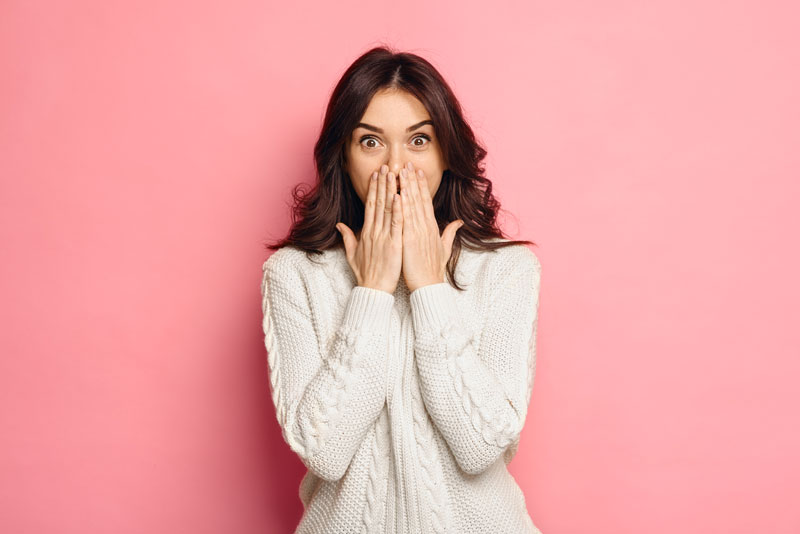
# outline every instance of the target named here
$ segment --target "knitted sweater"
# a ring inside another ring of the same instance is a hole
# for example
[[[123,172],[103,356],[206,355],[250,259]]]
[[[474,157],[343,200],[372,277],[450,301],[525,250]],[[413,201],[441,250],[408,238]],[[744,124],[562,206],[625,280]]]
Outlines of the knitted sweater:
[[[263,325],[273,403],[284,440],[308,469],[300,484],[299,496],[305,509],[295,534],[369,533],[540,534],[527,512],[524,495],[506,467],[516,453],[533,385],[541,266],[535,254],[523,245],[512,245],[491,253],[462,249],[456,268],[456,279],[467,290],[460,292],[446,282],[424,286],[410,292],[401,275],[394,294],[358,285],[341,246],[309,259],[304,251],[291,246],[280,248],[263,264],[262,293]]]

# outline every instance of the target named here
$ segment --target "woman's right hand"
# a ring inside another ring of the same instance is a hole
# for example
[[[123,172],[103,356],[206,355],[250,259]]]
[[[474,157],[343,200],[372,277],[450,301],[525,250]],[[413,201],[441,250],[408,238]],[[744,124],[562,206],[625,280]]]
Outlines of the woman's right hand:
[[[393,294],[400,278],[402,266],[402,234],[403,222],[401,200],[397,192],[394,172],[388,172],[388,165],[382,165],[380,171],[375,171],[371,177],[365,204],[365,219],[358,239],[349,227],[343,223],[337,223],[336,227],[342,236],[346,251],[347,260],[357,279],[357,285],[385,291]]]

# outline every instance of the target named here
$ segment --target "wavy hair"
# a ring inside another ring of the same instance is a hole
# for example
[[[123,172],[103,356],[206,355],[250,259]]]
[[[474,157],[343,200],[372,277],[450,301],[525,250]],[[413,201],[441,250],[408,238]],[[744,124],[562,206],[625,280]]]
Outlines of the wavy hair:
[[[336,222],[343,222],[356,233],[362,228],[364,219],[364,205],[358,196],[344,167],[346,144],[363,115],[374,94],[382,89],[398,89],[406,91],[420,100],[430,115],[447,167],[432,201],[440,233],[452,220],[461,219],[465,223],[457,230],[446,269],[451,286],[462,291],[455,278],[455,269],[462,247],[474,250],[487,251],[518,244],[537,244],[527,240],[508,240],[496,223],[500,204],[492,194],[492,182],[485,177],[485,168],[482,163],[487,153],[464,118],[460,104],[448,84],[431,63],[416,54],[394,51],[384,45],[365,52],[350,65],[334,88],[327,107],[322,128],[313,151],[317,180],[311,190],[303,191],[303,182],[293,188],[292,222],[288,236],[275,243],[265,245],[267,249],[276,250],[285,246],[294,246],[312,254],[321,254],[325,250],[344,246],[341,235],[335,228]]]

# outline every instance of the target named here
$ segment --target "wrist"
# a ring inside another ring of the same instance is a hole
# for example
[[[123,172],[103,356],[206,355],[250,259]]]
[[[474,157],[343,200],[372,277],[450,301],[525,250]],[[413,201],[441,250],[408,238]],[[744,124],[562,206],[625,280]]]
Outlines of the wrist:
[[[413,283],[408,286],[409,292],[413,292],[417,289],[431,285],[443,283],[445,282],[445,280],[433,278],[426,281],[415,284]]]
[[[358,287],[362,287],[385,292],[391,295],[395,294],[394,293],[394,290],[390,288],[376,284],[371,284],[366,283],[362,284],[358,284]]]

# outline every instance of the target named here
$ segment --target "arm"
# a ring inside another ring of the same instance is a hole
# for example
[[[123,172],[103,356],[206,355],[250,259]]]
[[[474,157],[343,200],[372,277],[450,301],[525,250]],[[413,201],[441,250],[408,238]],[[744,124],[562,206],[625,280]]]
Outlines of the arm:
[[[384,406],[390,319],[395,296],[384,291],[358,286],[351,290],[342,319],[328,347],[320,348],[304,281],[296,265],[289,261],[281,261],[280,249],[263,264],[262,295],[263,329],[267,351],[273,402],[284,439],[310,470],[325,480],[337,480],[344,475],[357,449]]]
[[[460,319],[454,290],[447,282],[420,287],[410,295],[416,337],[415,349],[422,396],[432,420],[447,442],[460,468],[468,474],[478,474],[490,465],[511,445],[515,448],[526,417],[535,366],[535,335],[537,322],[541,268],[535,256],[526,247],[523,261],[508,264],[491,277],[498,285],[491,292],[491,302],[485,314],[486,320],[479,347],[475,343],[476,333],[468,331]]]

